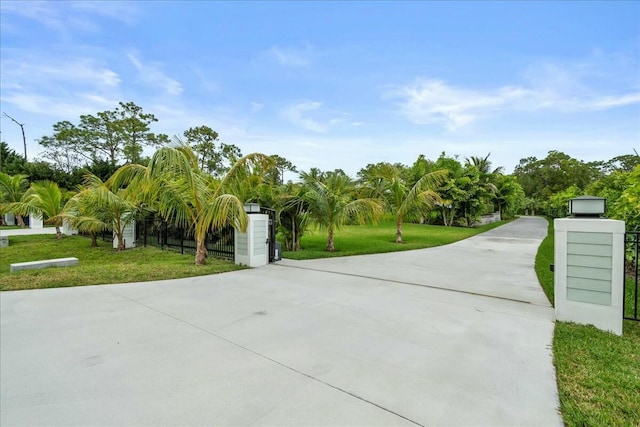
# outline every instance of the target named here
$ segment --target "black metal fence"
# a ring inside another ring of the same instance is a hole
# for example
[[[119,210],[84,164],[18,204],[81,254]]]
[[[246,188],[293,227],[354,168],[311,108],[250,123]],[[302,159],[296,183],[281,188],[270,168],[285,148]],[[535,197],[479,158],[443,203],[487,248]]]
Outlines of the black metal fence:
[[[135,225],[136,246],[150,246],[179,251],[183,254],[195,254],[196,250],[196,244],[193,231],[176,226],[159,218],[151,217],[136,220]],[[234,227],[228,226],[220,230],[207,232],[205,243],[209,256],[234,261]],[[113,242],[113,232],[110,230],[106,230],[99,234],[100,238],[104,241]]]
[[[158,218],[147,218],[136,221],[136,246],[155,246],[164,249],[170,249],[179,251],[183,254],[188,253],[196,254],[196,244],[193,231],[179,227]],[[234,261],[234,227],[228,226],[218,230],[208,232],[205,239],[205,245],[209,256],[230,260]]]
[[[639,292],[639,278],[638,259],[640,248],[640,231],[625,233],[625,249],[624,272],[624,286],[623,313],[624,319],[631,320],[640,321]]]

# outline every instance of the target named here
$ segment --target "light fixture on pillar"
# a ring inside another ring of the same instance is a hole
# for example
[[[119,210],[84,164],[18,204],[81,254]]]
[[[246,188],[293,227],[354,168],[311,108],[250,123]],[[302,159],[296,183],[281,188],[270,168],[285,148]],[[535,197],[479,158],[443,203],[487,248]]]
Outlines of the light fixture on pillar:
[[[245,203],[244,206],[245,212],[248,214],[256,213],[260,213],[260,205],[256,203]]]
[[[576,217],[587,217],[598,218],[606,212],[606,199],[604,198],[586,195],[588,196],[582,196],[569,200],[569,215]]]

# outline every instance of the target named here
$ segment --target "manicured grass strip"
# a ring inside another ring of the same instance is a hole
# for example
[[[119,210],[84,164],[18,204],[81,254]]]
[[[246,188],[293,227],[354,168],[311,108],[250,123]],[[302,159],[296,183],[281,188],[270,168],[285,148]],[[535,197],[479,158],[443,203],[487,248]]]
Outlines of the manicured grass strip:
[[[410,224],[403,224],[403,238],[405,243],[399,244],[395,243],[395,223],[390,220],[373,225],[353,225],[345,226],[336,232],[335,239],[336,252],[326,252],[327,234],[325,230],[311,230],[303,237],[301,242],[302,250],[294,252],[288,251],[283,251],[283,257],[298,260],[334,257],[381,253],[428,248],[452,243],[489,230],[507,223],[507,221],[486,225],[475,228],[447,227],[430,225]]]
[[[554,361],[556,368],[562,415],[566,426],[640,426],[640,326],[637,322],[625,321],[625,334],[622,338],[592,327],[560,322],[557,322],[554,337]]]
[[[620,337],[600,330],[594,327],[562,322],[556,322],[553,344],[555,366],[563,420],[567,426],[640,426],[640,322],[623,321],[624,335]],[[553,224],[550,220],[548,235],[538,249],[535,266],[541,286],[552,304],[554,303],[554,277],[548,268],[554,261]],[[626,296],[628,313],[631,305],[632,292],[628,288]]]
[[[545,239],[543,240],[538,249],[535,260],[535,270],[542,288],[547,297],[552,305],[554,305],[554,274],[550,269],[550,265],[554,263],[554,235],[553,220],[547,219],[549,223],[548,228],[548,233]]]
[[[112,249],[109,243],[101,242],[99,248],[91,248],[89,238],[77,236],[68,236],[60,240],[53,235],[37,235],[33,236],[9,236],[10,247],[0,249],[0,290],[38,289],[43,288],[136,282],[180,278],[218,273],[242,269],[231,262],[209,258],[206,266],[194,266],[194,255],[185,255],[152,247],[139,248],[118,252]],[[66,257],[78,257],[80,266],[75,267],[53,268],[34,270],[27,270],[9,274],[9,267],[11,263],[32,261]]]

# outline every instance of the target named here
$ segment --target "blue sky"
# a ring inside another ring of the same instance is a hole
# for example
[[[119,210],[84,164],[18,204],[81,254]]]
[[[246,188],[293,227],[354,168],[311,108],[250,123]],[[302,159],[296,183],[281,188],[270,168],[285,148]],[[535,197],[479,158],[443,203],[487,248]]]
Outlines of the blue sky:
[[[640,2],[151,2],[19,2],[3,0],[0,4],[0,109],[25,124],[30,159],[40,151],[36,139],[52,133],[52,125],[59,120],[78,121],[80,115],[116,108],[118,101],[133,101],[160,119],[151,130],[175,135],[193,126],[207,125],[219,132],[221,141],[239,146],[243,153],[258,152],[283,155],[303,170],[341,168],[353,176],[366,164],[382,161],[410,164],[421,154],[434,160],[443,152],[464,157],[490,155],[494,164],[510,172],[522,157],[545,157],[548,150],[559,150],[584,161],[605,160],[640,149]],[[0,122],[3,139],[15,150],[22,153],[20,128],[4,117]]]

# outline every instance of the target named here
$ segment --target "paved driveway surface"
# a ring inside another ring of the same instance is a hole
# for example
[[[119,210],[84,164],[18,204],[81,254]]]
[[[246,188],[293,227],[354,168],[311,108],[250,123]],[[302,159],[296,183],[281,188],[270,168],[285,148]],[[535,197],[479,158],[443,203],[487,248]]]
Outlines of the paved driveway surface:
[[[135,284],[0,293],[0,425],[374,425],[561,425],[551,353],[553,312],[534,279],[533,256],[546,231],[546,220],[524,217],[498,229],[446,247],[391,254],[299,262],[285,261],[262,268],[204,277]]]

